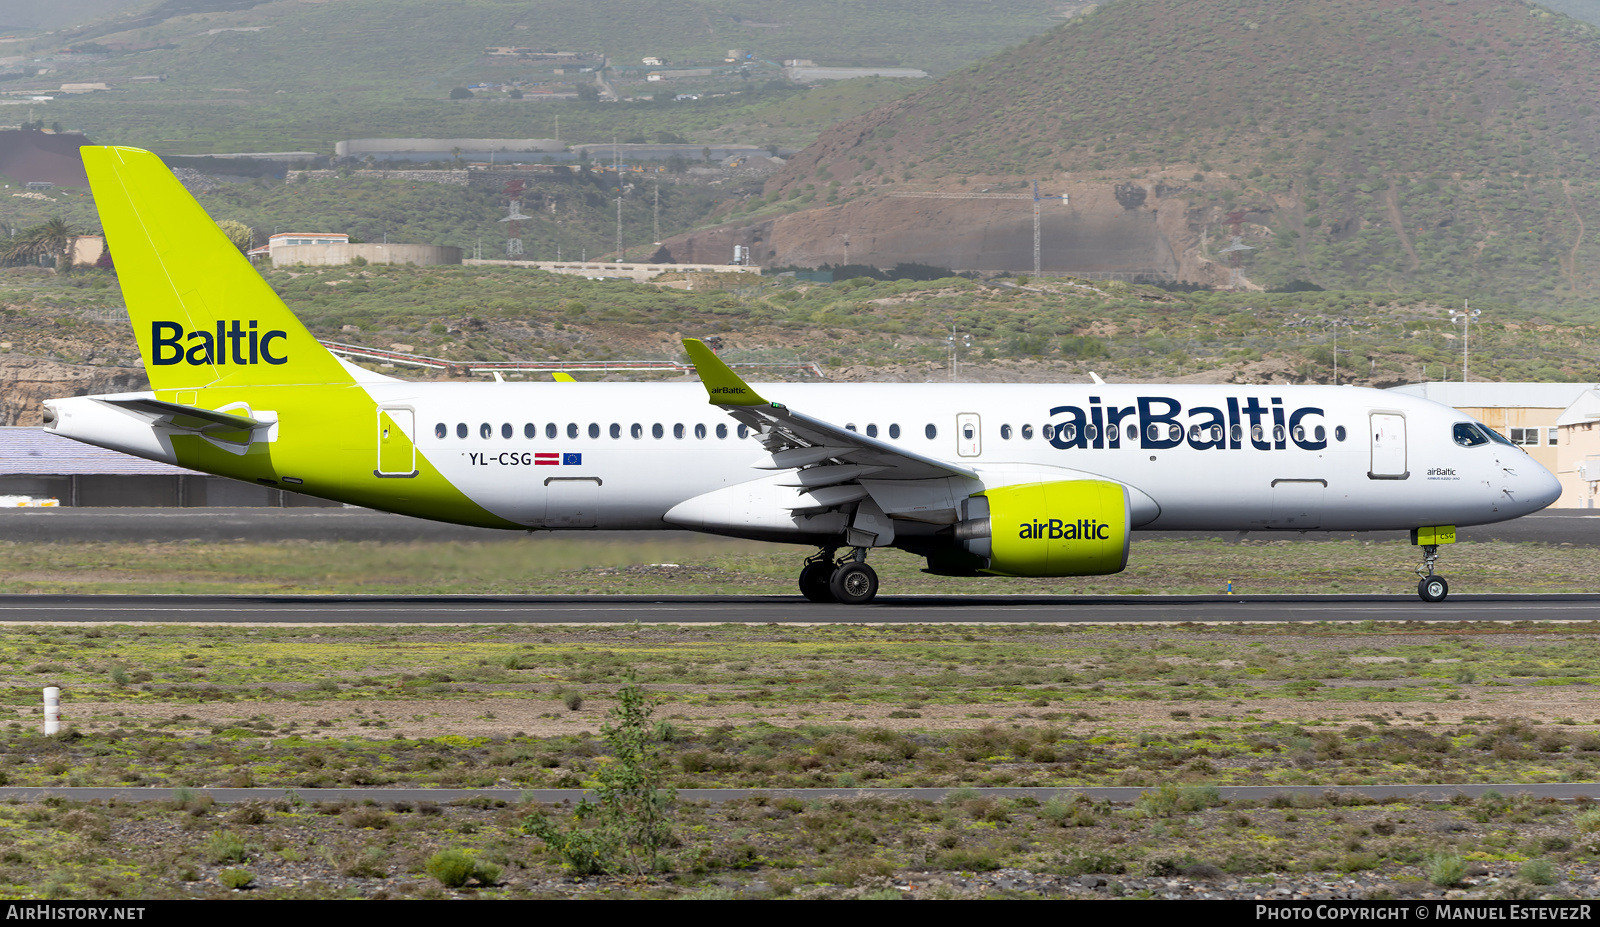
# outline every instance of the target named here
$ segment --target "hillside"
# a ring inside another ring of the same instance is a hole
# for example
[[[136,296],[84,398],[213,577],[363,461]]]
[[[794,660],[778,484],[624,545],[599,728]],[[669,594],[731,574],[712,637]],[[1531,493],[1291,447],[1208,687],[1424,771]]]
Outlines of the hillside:
[[[1081,0],[1022,0],[997,5],[966,0],[891,0],[864,5],[825,0],[653,0],[604,0],[574,5],[545,0],[478,0],[464,5],[414,0],[346,0],[320,4],[291,0],[168,0],[134,6],[117,14],[7,46],[7,54],[29,53],[31,61],[0,72],[0,89],[56,90],[62,82],[110,82],[112,90],[56,99],[40,115],[89,134],[168,153],[253,150],[312,150],[330,154],[333,141],[353,137],[549,137],[560,115],[564,139],[598,142],[637,131],[671,130],[696,142],[716,140],[736,100],[770,84],[797,90],[780,76],[780,61],[799,57],[825,64],[911,67],[945,73],[1048,29],[1068,13],[1089,5]],[[710,92],[732,95],[715,106],[689,107],[719,119],[689,115],[690,127],[678,126],[660,113],[645,122],[611,104],[558,102],[535,98],[596,88],[594,69],[601,68],[624,96]],[[661,57],[676,67],[717,69],[715,73],[647,84],[642,60]],[[799,136],[780,131],[743,141],[804,145],[829,122],[817,122]],[[496,88],[471,100],[450,100],[451,89],[480,84],[515,85],[524,98]],[[742,69],[725,65],[733,48],[750,54]]]
[[[1447,311],[1460,304],[1448,296],[1321,292],[1282,294],[1199,292],[1179,295],[1144,286],[1053,281],[1016,287],[965,280],[875,282],[862,278],[825,285],[796,284],[792,278],[697,279],[695,291],[493,267],[367,266],[269,270],[267,280],[318,337],[456,360],[682,360],[681,337],[720,335],[730,362],[819,363],[830,380],[922,383],[951,380],[947,340],[952,324],[962,334],[961,379],[970,382],[1087,382],[1091,370],[1112,382],[1332,382],[1337,347],[1339,382],[1381,386],[1460,376],[1461,343]],[[93,269],[62,277],[34,267],[0,270],[0,424],[34,424],[44,397],[139,387],[144,377],[114,274]],[[1472,333],[1471,368],[1476,379],[1600,381],[1594,348],[1600,329],[1593,321],[1532,313],[1507,304],[1474,300],[1486,312]],[[382,371],[404,377],[433,375],[404,367]]]
[[[1225,217],[1233,213],[1248,246],[1245,279],[1273,286],[1301,277],[1328,287],[1449,289],[1543,299],[1593,295],[1600,286],[1595,235],[1600,223],[1600,28],[1514,0],[1121,0],[868,114],[838,124],[797,156],[728,227],[674,243],[674,253],[693,253],[698,242],[758,241],[760,258],[785,265],[839,262],[849,234],[852,260],[888,265],[902,260],[975,268],[1024,270],[1032,267],[1030,204],[992,200],[895,197],[907,193],[1024,193],[1031,178],[1072,200],[1043,207],[1043,268],[1084,273],[1153,273],[1222,284],[1230,277],[1218,250],[1232,235]]]

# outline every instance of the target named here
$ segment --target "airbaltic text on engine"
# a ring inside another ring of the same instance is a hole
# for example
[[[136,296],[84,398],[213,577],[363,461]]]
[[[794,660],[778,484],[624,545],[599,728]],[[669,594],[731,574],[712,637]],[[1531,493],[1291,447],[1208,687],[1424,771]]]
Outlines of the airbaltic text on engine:
[[[1093,519],[1081,519],[1074,522],[1064,522],[1059,519],[1049,519],[1045,521],[1036,520],[1022,525],[1018,537],[1025,539],[1094,539],[1105,540],[1110,539],[1111,526]]]
[[[1101,406],[1099,397],[1090,396],[1088,410],[1068,404],[1050,409],[1051,417],[1067,416],[1070,420],[1057,424],[1047,440],[1058,449],[1085,448],[1118,448],[1123,445],[1123,421],[1135,422],[1141,449],[1171,449],[1187,442],[1192,449],[1242,449],[1246,440],[1257,450],[1286,450],[1290,442],[1303,450],[1320,450],[1327,447],[1326,433],[1321,421],[1324,409],[1313,407],[1286,409],[1281,398],[1269,398],[1270,405],[1263,406],[1258,397],[1227,397],[1224,408],[1198,405],[1185,413],[1181,403],[1172,397],[1138,397],[1134,406]],[[1187,423],[1179,423],[1179,415],[1188,414]]]
[[[249,320],[247,329],[241,327],[241,320],[217,320],[215,334],[204,330],[186,331],[182,325],[173,321],[153,321],[151,330],[152,346],[151,362],[155,365],[166,366],[182,363],[190,365],[252,365],[264,360],[267,364],[280,365],[287,363],[287,355],[275,356],[272,352],[272,342],[279,339],[288,340],[287,332],[280,330],[257,332],[257,320]],[[195,342],[185,349],[184,341]]]

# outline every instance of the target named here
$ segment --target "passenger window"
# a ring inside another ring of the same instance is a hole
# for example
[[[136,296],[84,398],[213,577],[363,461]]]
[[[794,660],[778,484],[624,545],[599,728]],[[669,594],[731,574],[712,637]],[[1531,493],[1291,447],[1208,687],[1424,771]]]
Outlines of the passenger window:
[[[609,428],[609,434],[612,439],[619,439],[621,435],[621,427],[619,423],[612,423]]]
[[[1201,432],[1200,426],[1196,425],[1191,425],[1189,431],[1189,440],[1192,442],[1197,442],[1200,440]]]
[[[1098,428],[1094,423],[1089,423],[1085,428],[1085,434],[1090,441],[1098,440]]]
[[[661,423],[656,423],[652,425],[651,431],[653,438],[658,439],[663,438],[665,432]]]
[[[596,423],[590,423],[587,430],[589,438],[594,439],[599,439],[601,432],[600,426]]]
[[[1263,427],[1258,424],[1251,427],[1251,437],[1253,442],[1264,442],[1265,434]]]
[[[456,430],[458,438],[463,439],[467,438],[468,434],[468,426],[464,423],[458,423]]]
[[[844,426],[846,430],[853,432],[857,432],[857,426],[853,423],[848,423]]]
[[[685,426],[680,423],[674,425],[673,432],[675,439],[682,439],[685,435]]]
[[[1160,427],[1155,423],[1150,423],[1147,427],[1148,439],[1153,442],[1160,440]]]
[[[1315,428],[1314,435],[1315,441],[1320,442],[1324,442],[1326,437],[1326,432],[1323,426],[1320,425]]]
[[[1138,427],[1134,424],[1129,424],[1126,429],[1127,438],[1130,442],[1138,440]]]
[[[704,439],[707,434],[707,430],[705,424],[697,424],[694,429],[695,437],[698,439]]]
[[[868,437],[876,438],[878,434],[878,428],[876,424],[869,424],[866,427],[866,433]]]
[[[556,423],[547,423],[545,427],[545,434],[547,439],[553,439],[557,437],[558,431]]]
[[[443,439],[447,437],[448,433],[448,426],[444,423],[437,423],[435,430],[436,438]]]
[[[501,434],[503,439],[509,439],[513,436],[514,432],[513,426],[509,423],[503,423],[501,427]]]
[[[1053,439],[1056,431],[1053,425],[1047,423],[1040,427],[1040,434],[1043,440],[1049,441]],[[1073,436],[1075,439],[1076,433],[1076,427],[1074,424],[1073,429]]]
[[[726,439],[728,435],[728,429],[726,424],[718,424],[715,431],[716,435],[719,439]]]
[[[1212,442],[1221,443],[1223,436],[1223,427],[1219,424],[1213,424],[1210,428]]]
[[[737,428],[737,434],[738,438],[743,439],[748,437],[749,431],[748,426],[741,424]]]
[[[891,439],[897,439],[900,437],[901,431],[899,424],[891,424],[889,427],[889,435]]]
[[[481,438],[486,439],[490,438],[493,432],[493,428],[489,423],[485,422],[480,425],[479,433]]]
[[[1076,440],[1077,435],[1077,428],[1076,424],[1068,423],[1061,426],[1059,430],[1063,440],[1068,442]],[[1053,427],[1047,424],[1041,428],[1042,435],[1048,440],[1052,435],[1050,429]]]
[[[1273,435],[1275,443],[1283,443],[1285,439],[1285,433],[1284,426],[1280,425],[1275,425],[1273,431]]]
[[[579,426],[575,423],[569,423],[567,426],[566,432],[569,439],[576,439],[579,434]]]
[[[1345,441],[1347,434],[1346,430],[1344,426],[1336,426],[1334,433],[1336,441],[1341,442]]]
[[[537,437],[537,426],[532,423],[526,423],[524,426],[524,436],[528,439],[533,439]]]
[[[925,434],[927,439],[932,440],[937,437],[937,428],[935,424],[930,423],[925,426]]]
[[[637,440],[642,438],[643,430],[642,424],[637,423],[631,424],[630,433],[632,438]]]
[[[1008,440],[1012,438],[1012,428],[1009,424],[1001,425],[1000,432],[1001,439]]]
[[[1023,440],[1031,440],[1034,436],[1034,427],[1030,424],[1021,425],[1020,433]]]
[[[971,440],[975,434],[975,430],[973,426],[969,424],[963,425],[963,438],[966,440]]]
[[[1303,443],[1305,439],[1305,430],[1303,426],[1296,426],[1293,431],[1293,437],[1296,443]]]
[[[1243,433],[1242,425],[1235,424],[1231,426],[1231,442],[1237,444],[1242,441]]]

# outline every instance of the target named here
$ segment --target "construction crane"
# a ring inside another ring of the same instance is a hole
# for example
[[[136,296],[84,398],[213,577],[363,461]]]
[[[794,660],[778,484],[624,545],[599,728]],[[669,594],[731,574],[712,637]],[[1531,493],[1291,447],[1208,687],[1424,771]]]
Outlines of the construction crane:
[[[982,192],[978,193],[921,193],[917,192],[891,193],[887,196],[902,198],[978,199],[1033,200],[1033,275],[1038,276],[1041,272],[1041,199],[1056,199],[1056,193],[1041,197],[1038,181],[1034,179],[1032,193],[1011,194]],[[1063,193],[1058,195],[1063,205],[1070,205],[1070,195]]]

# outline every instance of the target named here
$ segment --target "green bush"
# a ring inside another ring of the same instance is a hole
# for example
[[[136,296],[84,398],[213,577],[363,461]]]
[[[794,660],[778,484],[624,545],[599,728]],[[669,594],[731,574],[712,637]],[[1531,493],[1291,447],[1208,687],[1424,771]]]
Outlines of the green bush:
[[[1461,884],[1467,874],[1469,866],[1467,862],[1460,857],[1447,854],[1438,854],[1428,858],[1425,865],[1426,876],[1429,882],[1437,886],[1448,888]]]
[[[485,886],[496,884],[502,873],[501,867],[478,859],[467,851],[459,849],[447,849],[434,854],[425,865],[426,872],[446,887],[459,888],[472,881]]]
[[[218,881],[225,887],[231,890],[244,890],[250,888],[254,881],[253,874],[246,870],[231,868],[220,871],[218,875]]]
[[[1540,858],[1527,861],[1519,868],[1518,875],[1521,879],[1535,885],[1551,885],[1557,883],[1559,876],[1554,866],[1549,860]]]
[[[206,855],[212,863],[246,862],[249,858],[248,846],[241,838],[229,831],[218,831],[211,834],[206,841]]]
[[[1578,833],[1591,833],[1600,831],[1600,808],[1592,808],[1577,815],[1574,822]]]

